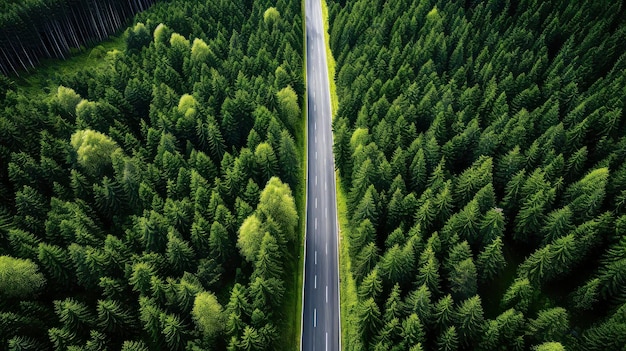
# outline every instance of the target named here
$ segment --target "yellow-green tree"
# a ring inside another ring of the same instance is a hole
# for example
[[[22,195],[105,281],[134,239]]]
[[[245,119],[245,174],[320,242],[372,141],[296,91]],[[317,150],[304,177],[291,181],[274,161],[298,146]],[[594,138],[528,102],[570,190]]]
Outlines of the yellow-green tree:
[[[40,289],[45,283],[45,277],[39,272],[38,267],[34,262],[9,256],[0,256],[0,296],[11,298],[13,297],[28,296]]]
[[[104,134],[90,129],[76,131],[71,137],[71,144],[74,148],[77,154],[77,162],[87,171],[93,175],[97,175],[107,166],[111,164],[111,154],[120,148],[111,138]]]
[[[205,337],[211,338],[219,334],[224,329],[224,321],[222,307],[213,293],[209,292],[201,292],[196,295],[192,312],[193,318],[198,328],[201,330]]]

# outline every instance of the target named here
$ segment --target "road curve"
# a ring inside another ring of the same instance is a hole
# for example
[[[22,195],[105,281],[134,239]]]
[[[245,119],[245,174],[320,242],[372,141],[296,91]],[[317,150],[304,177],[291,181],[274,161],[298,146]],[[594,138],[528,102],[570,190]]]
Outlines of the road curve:
[[[321,6],[320,0],[305,0],[306,27],[307,83],[308,104],[307,123],[308,132],[307,149],[307,202],[303,301],[303,311],[301,345],[301,351],[339,351],[341,347],[340,332],[339,280],[338,267],[338,239],[334,163],[332,148],[333,142],[331,124],[331,106]]]

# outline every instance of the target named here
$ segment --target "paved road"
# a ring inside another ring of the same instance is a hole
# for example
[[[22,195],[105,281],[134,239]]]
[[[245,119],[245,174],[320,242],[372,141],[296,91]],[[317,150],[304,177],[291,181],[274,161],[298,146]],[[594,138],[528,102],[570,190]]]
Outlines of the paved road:
[[[308,134],[307,217],[304,284],[304,297],[301,347],[302,351],[340,351],[339,289],[338,272],[338,246],[334,163],[332,151],[331,109],[322,17],[320,0],[306,0],[306,10],[308,109]]]

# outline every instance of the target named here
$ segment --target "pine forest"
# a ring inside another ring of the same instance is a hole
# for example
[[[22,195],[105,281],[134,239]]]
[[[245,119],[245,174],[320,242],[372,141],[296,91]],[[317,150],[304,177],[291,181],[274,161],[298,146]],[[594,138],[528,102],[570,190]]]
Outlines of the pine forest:
[[[98,69],[87,67],[54,78],[53,88],[24,92],[18,79],[2,78],[0,129],[0,350],[270,350],[295,345],[297,314],[291,309],[298,287],[294,279],[301,242],[298,199],[302,197],[303,75],[301,3],[284,1],[162,1],[137,16],[125,34],[124,50],[104,52],[97,47],[90,52],[106,63]],[[28,1],[20,11],[32,11],[20,20],[48,25],[37,19],[36,7],[60,3],[75,11],[108,2],[86,1]],[[13,61],[34,56],[29,51]],[[49,38],[69,34],[49,32]],[[23,36],[36,33],[22,28]],[[8,40],[15,45],[24,39]]]
[[[334,151],[350,218],[349,257],[357,296],[346,309],[356,327],[343,341],[347,350],[626,350],[626,337],[626,69],[626,3],[618,1],[537,1],[333,0],[329,2],[330,45],[336,61],[338,109],[334,122]]]
[[[307,64],[306,0],[0,0],[0,351],[213,351],[310,350],[301,344],[304,300],[307,181]],[[594,0],[322,0],[332,101],[333,152],[338,198],[341,346],[344,351],[566,351],[626,351],[626,1]]]

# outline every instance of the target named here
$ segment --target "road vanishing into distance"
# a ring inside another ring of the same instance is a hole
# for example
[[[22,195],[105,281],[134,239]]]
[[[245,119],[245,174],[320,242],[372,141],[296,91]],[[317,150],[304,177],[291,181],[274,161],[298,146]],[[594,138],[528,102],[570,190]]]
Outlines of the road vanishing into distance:
[[[306,26],[306,49],[307,65],[306,70],[308,91],[308,139],[307,209],[304,274],[302,335],[301,340],[301,351],[340,351],[340,316],[338,260],[338,228],[337,224],[334,161],[332,150],[331,107],[321,5],[320,0],[305,0]]]

